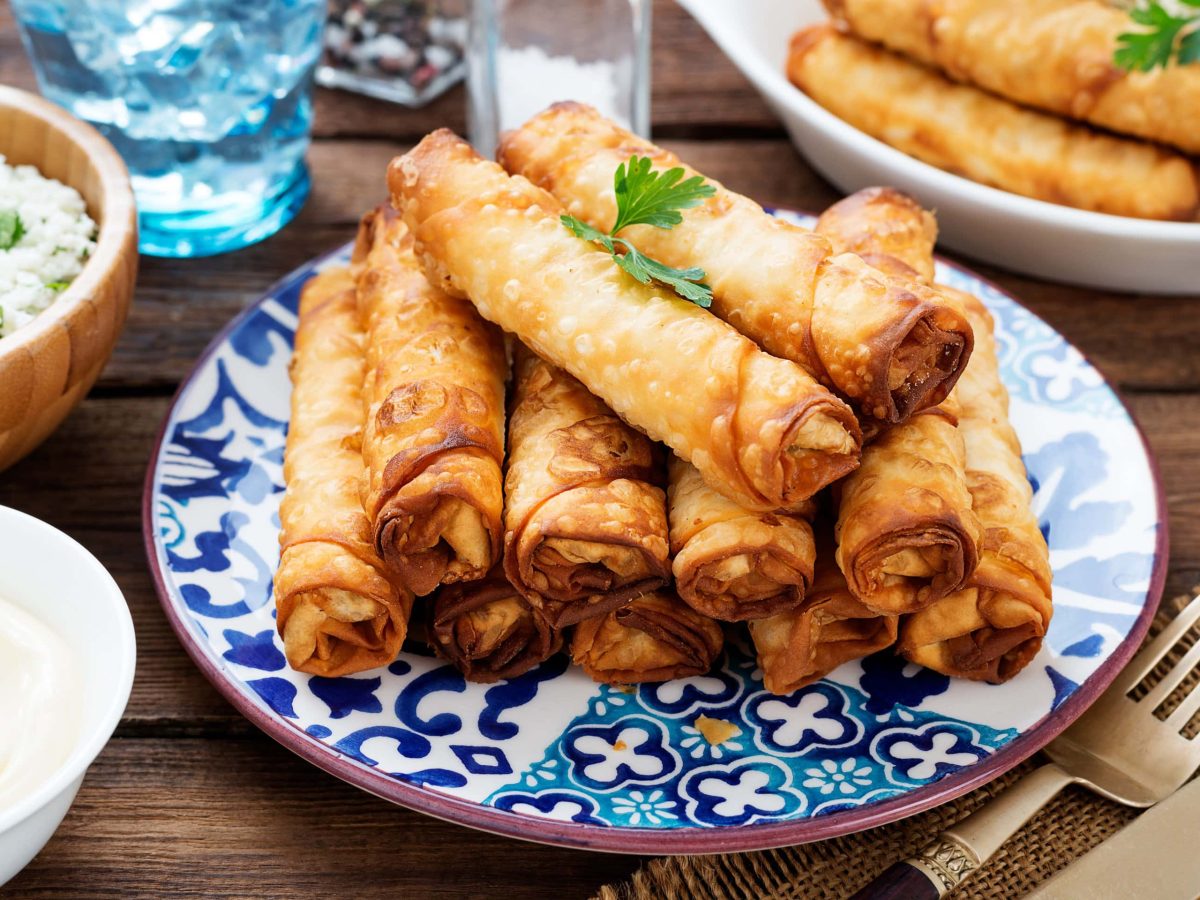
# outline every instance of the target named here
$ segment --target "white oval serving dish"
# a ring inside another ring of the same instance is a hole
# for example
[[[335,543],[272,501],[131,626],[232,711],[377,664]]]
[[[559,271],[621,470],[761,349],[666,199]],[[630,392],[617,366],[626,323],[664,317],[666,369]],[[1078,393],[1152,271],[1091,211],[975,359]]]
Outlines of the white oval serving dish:
[[[928,165],[865,134],[824,109],[787,81],[784,68],[790,36],[799,28],[829,18],[819,0],[748,0],[742,4],[721,0],[680,0],[779,115],[796,145],[818,171],[848,193],[871,185],[890,185],[906,191],[937,212],[944,246],[1005,268],[1046,279],[1109,290],[1195,296],[1200,294],[1200,223],[1162,222],[1094,213],[1024,197],[980,184]]]

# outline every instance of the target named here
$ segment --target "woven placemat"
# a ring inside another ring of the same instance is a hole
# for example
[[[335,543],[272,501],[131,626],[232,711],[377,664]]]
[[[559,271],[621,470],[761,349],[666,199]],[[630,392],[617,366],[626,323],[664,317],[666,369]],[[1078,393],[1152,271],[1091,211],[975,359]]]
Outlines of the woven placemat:
[[[602,887],[595,900],[730,900],[743,897],[765,900],[844,900],[891,865],[921,849],[935,835],[985,803],[1042,761],[1039,755],[963,798],[890,825],[817,843],[755,853],[659,858],[646,863],[627,881]],[[1003,847],[982,869],[949,896],[955,900],[1006,900],[1019,897],[1118,831],[1139,813],[1085,790],[1071,787],[1058,796]],[[1150,631],[1153,636],[1191,599],[1187,594],[1164,602]],[[1177,696],[1200,679],[1200,674],[1181,685]]]

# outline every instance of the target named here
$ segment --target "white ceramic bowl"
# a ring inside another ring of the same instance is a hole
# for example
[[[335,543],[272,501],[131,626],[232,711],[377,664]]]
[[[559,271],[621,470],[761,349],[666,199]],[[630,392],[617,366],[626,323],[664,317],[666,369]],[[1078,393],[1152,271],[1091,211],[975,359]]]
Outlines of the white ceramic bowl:
[[[1200,293],[1200,223],[1159,222],[1089,212],[1023,197],[973,182],[917,160],[861,132],[819,106],[786,80],[784,69],[789,39],[799,27],[829,19],[818,0],[680,0],[781,117],[794,142],[816,169],[848,193],[872,185],[890,185],[902,189],[937,211],[943,245],[1003,267],[1048,279],[1111,290],[1193,295]]]
[[[81,683],[80,727],[70,754],[49,779],[10,808],[0,809],[0,886],[21,870],[45,845],[68,810],[87,770],[108,741],[126,706],[132,686],[136,656],[134,630],[124,596],[105,568],[80,544],[51,526],[18,511],[0,505],[0,596],[37,617],[63,639],[75,657]]]

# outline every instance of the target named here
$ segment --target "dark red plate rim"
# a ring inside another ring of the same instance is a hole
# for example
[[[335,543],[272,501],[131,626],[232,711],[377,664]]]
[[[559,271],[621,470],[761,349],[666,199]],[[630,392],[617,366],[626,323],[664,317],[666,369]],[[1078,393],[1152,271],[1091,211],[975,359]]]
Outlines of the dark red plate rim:
[[[1099,697],[1137,650],[1154,616],[1167,576],[1169,539],[1165,497],[1159,465],[1139,422],[1106,376],[1102,375],[1139,434],[1154,484],[1157,528],[1153,563],[1146,603],[1124,640],[1090,677],[1057,708],[991,756],[931,784],[867,806],[802,820],[711,828],[688,827],[654,830],[554,821],[496,809],[392,778],[342,755],[290,723],[262,709],[224,674],[199,644],[171,600],[163,576],[152,510],[154,477],[168,426],[177,403],[209,358],[243,320],[296,276],[299,268],[311,268],[345,249],[340,246],[284,276],[218,332],[177,390],[158,432],[144,482],[142,509],[143,538],[149,566],[162,607],[179,641],[202,673],[232,705],[253,724],[288,749],[327,772],[370,793],[400,805],[448,821],[509,837],[578,849],[637,854],[700,854],[760,850],[827,839],[893,822],[954,799],[993,780],[1042,748],[1074,721]],[[938,261],[981,282],[1023,307],[1009,292],[971,270],[939,256]]]

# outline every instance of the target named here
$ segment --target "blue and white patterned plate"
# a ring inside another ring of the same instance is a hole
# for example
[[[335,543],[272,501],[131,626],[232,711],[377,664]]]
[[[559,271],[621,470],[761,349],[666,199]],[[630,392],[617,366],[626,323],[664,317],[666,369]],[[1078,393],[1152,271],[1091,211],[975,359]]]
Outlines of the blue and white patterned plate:
[[[313,262],[285,278],[217,337],[182,388],[167,418],[144,492],[144,525],[151,564],[166,613],[194,661],[234,705],[274,738],[322,768],[381,797],[443,818],[517,837],[605,850],[664,853],[746,850],[819,839],[887,822],[953,798],[995,777],[1044,745],[1084,710],[1129,658],[1148,626],[1166,571],[1166,527],[1156,470],[1136,425],[1101,375],[1055,331],[988,282],[957,266],[939,263],[941,280],[979,295],[997,317],[1002,366],[1055,573],[1055,615],[1042,652],[1015,680],[1000,686],[952,680],[884,653],[843,666],[824,681],[783,698],[765,692],[750,648],[734,641],[712,674],[626,690],[595,684],[559,656],[511,682],[474,685],[420,647],[410,647],[388,668],[334,680],[292,672],[284,663],[271,600],[290,388],[287,374],[301,286],[317,269],[346,260],[348,246]],[[705,737],[700,716],[729,722],[731,735],[715,745]]]

